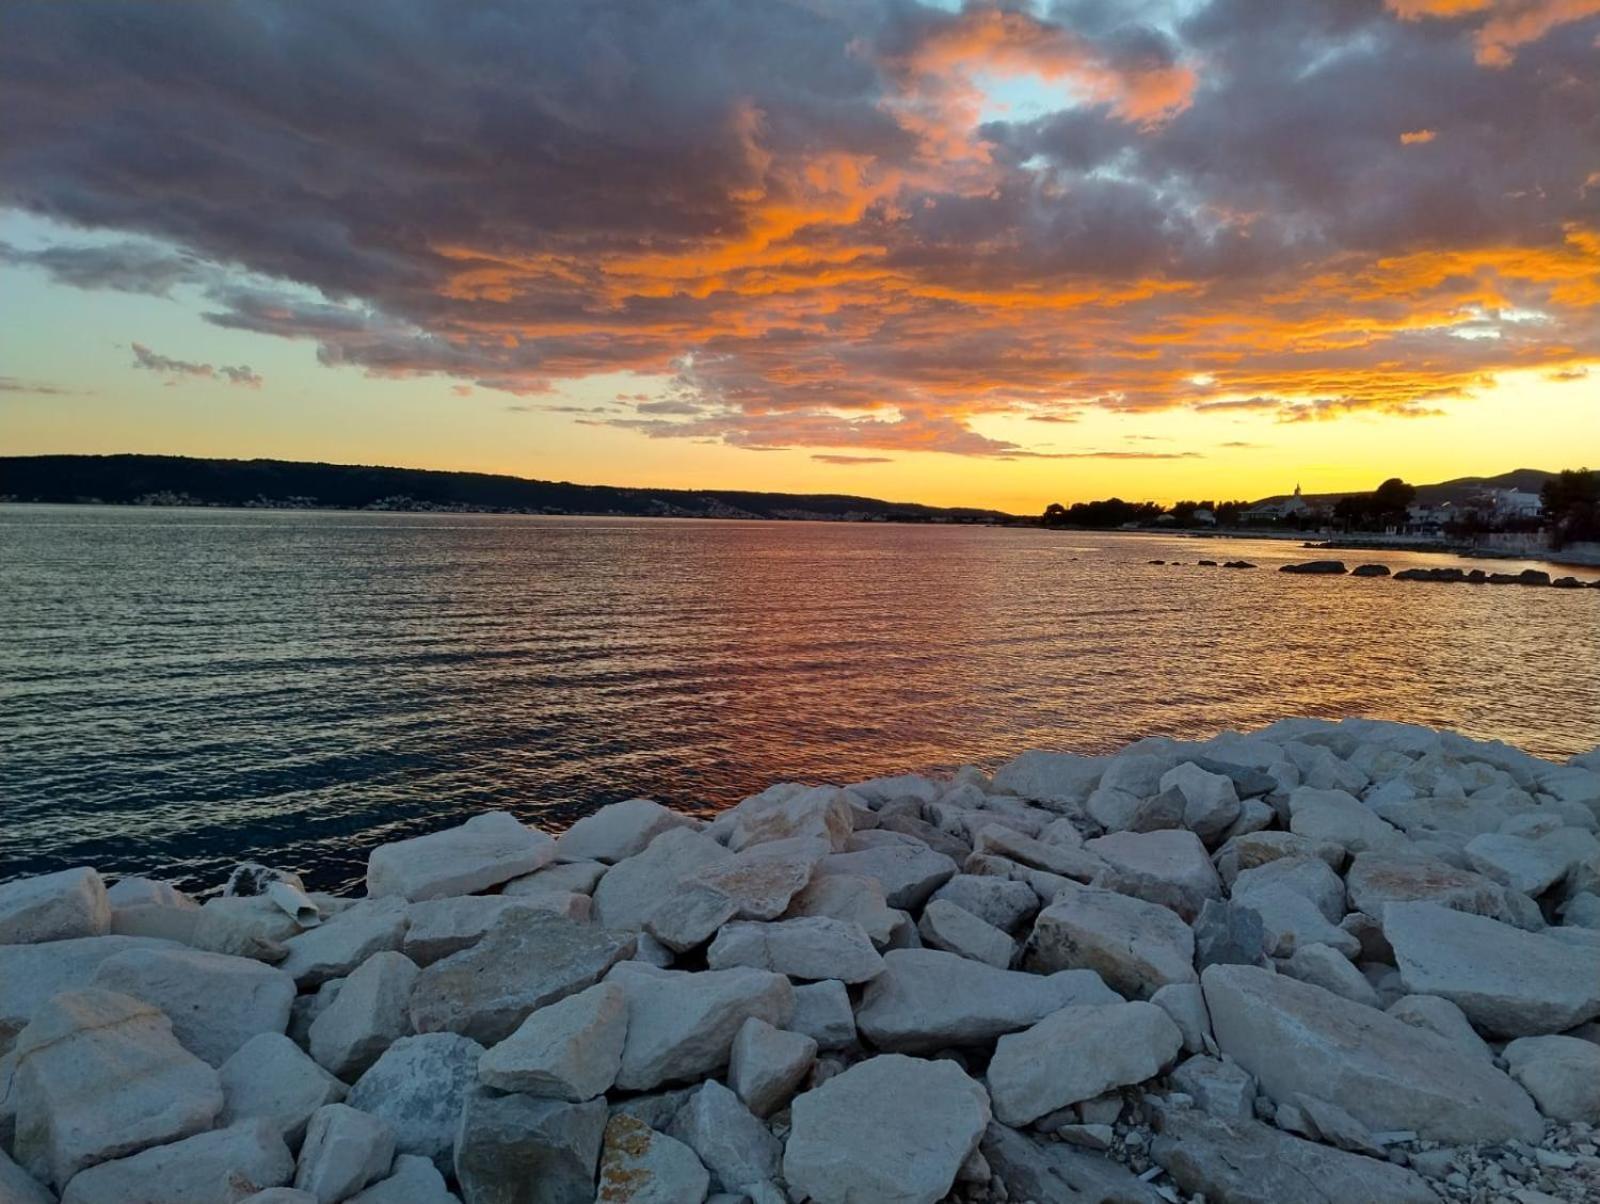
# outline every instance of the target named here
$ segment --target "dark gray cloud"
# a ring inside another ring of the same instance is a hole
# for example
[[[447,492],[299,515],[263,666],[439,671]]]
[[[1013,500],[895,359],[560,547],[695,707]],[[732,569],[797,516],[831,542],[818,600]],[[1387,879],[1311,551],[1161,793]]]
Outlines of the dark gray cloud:
[[[209,363],[182,360],[158,353],[136,341],[130,346],[134,356],[133,366],[165,376],[170,384],[187,378],[220,379],[232,385],[254,388],[260,388],[265,379],[246,365],[232,366],[215,366]]]

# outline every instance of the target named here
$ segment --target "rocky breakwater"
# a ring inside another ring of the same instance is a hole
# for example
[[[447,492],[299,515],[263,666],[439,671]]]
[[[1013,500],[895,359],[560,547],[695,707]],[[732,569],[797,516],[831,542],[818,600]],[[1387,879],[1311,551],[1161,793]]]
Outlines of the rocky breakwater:
[[[73,870],[0,886],[0,1202],[95,1204],[638,1202],[1274,1202],[1575,1201],[1600,1199],[1600,750],[1563,765],[1425,728],[1375,722],[1291,720],[1195,743],[1146,738],[1109,757],[1031,751],[999,769],[829,787],[778,785],[703,823],[641,799],[610,805],[554,838],[497,812],[372,853],[365,899],[307,895],[293,875],[252,868],[203,905],[158,882]]]

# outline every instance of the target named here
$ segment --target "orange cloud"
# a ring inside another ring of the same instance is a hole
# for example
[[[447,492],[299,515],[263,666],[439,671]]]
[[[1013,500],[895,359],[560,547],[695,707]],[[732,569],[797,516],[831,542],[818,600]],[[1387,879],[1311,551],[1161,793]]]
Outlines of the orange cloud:
[[[1400,141],[1402,145],[1423,144],[1434,141],[1437,133],[1433,130],[1424,128],[1412,131],[1403,132],[1400,136]]]
[[[1518,47],[1538,40],[1557,27],[1600,14],[1600,0],[1386,0],[1387,7],[1403,20],[1419,20],[1425,18],[1452,20],[1488,14],[1473,34],[1477,61],[1485,66],[1504,67],[1511,62]]]

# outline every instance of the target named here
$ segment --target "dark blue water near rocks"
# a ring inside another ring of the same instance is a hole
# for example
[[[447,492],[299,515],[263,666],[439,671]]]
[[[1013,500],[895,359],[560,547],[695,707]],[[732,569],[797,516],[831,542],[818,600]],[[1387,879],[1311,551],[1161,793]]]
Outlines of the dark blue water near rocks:
[[[1201,735],[1294,714],[1360,714],[1450,726],[1560,757],[1600,743],[1600,591],[1500,589],[1281,575],[1273,567],[1309,555],[1294,545],[942,527],[0,506],[0,879],[90,862],[109,874],[152,871],[202,890],[219,885],[233,861],[250,856],[302,870],[316,886],[356,882],[371,846],[497,807],[556,828],[606,802],[643,794],[686,808],[720,807],[779,778],[846,781],[886,772],[996,763],[1028,746],[1103,751],[1144,734]],[[1199,557],[1257,561],[1256,572],[1195,568]],[[1394,566],[1461,562],[1414,554],[1370,555]]]

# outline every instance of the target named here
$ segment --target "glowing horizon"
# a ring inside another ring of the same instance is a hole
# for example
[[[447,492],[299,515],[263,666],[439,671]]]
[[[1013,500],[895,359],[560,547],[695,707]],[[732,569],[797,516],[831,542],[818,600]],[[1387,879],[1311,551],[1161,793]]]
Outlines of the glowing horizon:
[[[1159,501],[1364,489],[1393,474],[1414,481],[1600,464],[1600,0],[1375,0],[1369,7],[1157,0],[1125,5],[689,5],[644,10],[530,5],[299,6],[259,0],[225,7],[15,5],[0,64],[0,273],[0,443],[10,453],[124,451],[462,469],[599,484],[832,492],[1022,512],[1112,494]]]

